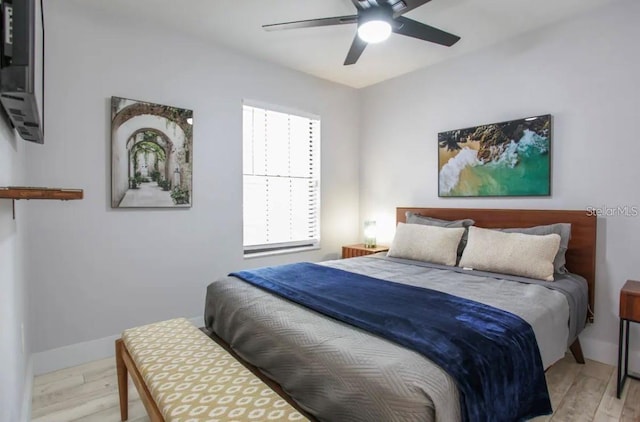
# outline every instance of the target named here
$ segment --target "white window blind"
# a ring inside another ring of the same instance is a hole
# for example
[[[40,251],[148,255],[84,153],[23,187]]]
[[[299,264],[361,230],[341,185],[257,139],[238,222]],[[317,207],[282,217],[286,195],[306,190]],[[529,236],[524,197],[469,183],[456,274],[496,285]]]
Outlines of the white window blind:
[[[243,186],[244,254],[319,245],[320,174],[320,119],[246,104],[243,107]]]

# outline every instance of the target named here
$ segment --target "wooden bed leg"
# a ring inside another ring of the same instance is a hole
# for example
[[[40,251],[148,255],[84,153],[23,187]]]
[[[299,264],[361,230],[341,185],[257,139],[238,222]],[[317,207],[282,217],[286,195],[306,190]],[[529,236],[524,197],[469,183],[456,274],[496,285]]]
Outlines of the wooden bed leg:
[[[585,360],[584,357],[579,340],[579,338],[576,338],[574,342],[570,345],[570,350],[572,353],[577,363],[584,364],[585,364]]]
[[[123,353],[124,344],[122,339],[118,339],[115,344],[116,354],[116,362],[118,383],[119,399],[120,405],[121,421],[126,421],[128,418],[128,389],[127,368],[124,362]]]

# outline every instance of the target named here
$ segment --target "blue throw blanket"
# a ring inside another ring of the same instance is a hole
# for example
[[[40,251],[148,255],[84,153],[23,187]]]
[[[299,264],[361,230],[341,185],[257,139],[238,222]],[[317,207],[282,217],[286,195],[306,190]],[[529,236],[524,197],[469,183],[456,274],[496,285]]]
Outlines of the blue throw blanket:
[[[446,371],[456,382],[461,394],[461,407],[465,421],[519,421],[551,413],[551,406],[538,346],[531,326],[520,317],[493,307],[437,291],[391,282],[311,263],[299,263],[237,272],[230,274],[266,290],[326,315],[384,337],[423,354]]]

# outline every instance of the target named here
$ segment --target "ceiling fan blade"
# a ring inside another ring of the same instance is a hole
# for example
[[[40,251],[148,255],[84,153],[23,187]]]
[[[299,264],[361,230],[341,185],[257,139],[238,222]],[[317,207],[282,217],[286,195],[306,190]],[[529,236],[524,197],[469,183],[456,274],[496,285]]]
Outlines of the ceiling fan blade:
[[[344,65],[351,65],[356,63],[359,58],[366,47],[367,43],[358,37],[357,32],[345,60]]]
[[[351,0],[355,7],[359,10],[364,10],[368,9],[372,7],[377,7],[377,6],[380,1],[378,0]]]
[[[429,2],[430,0],[387,0],[391,6],[394,12],[394,18],[395,18],[409,12],[410,11]]]
[[[393,32],[403,35],[431,42],[447,46],[451,46],[461,39],[460,37],[441,30],[439,29],[419,22],[400,16],[394,20],[401,25],[393,26]]]
[[[357,23],[358,17],[357,15],[349,15],[351,16],[346,16],[323,18],[288,22],[264,25],[261,27],[268,31],[302,28],[317,27],[328,26]]]

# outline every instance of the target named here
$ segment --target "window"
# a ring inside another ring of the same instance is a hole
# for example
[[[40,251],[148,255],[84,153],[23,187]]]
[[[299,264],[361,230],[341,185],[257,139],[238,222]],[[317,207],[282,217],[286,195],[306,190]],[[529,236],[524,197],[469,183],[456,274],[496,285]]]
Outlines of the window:
[[[245,102],[243,106],[243,210],[244,225],[243,234],[244,253],[248,255],[262,252],[319,246],[320,235],[319,218],[320,202],[320,121],[318,117],[274,109]]]

